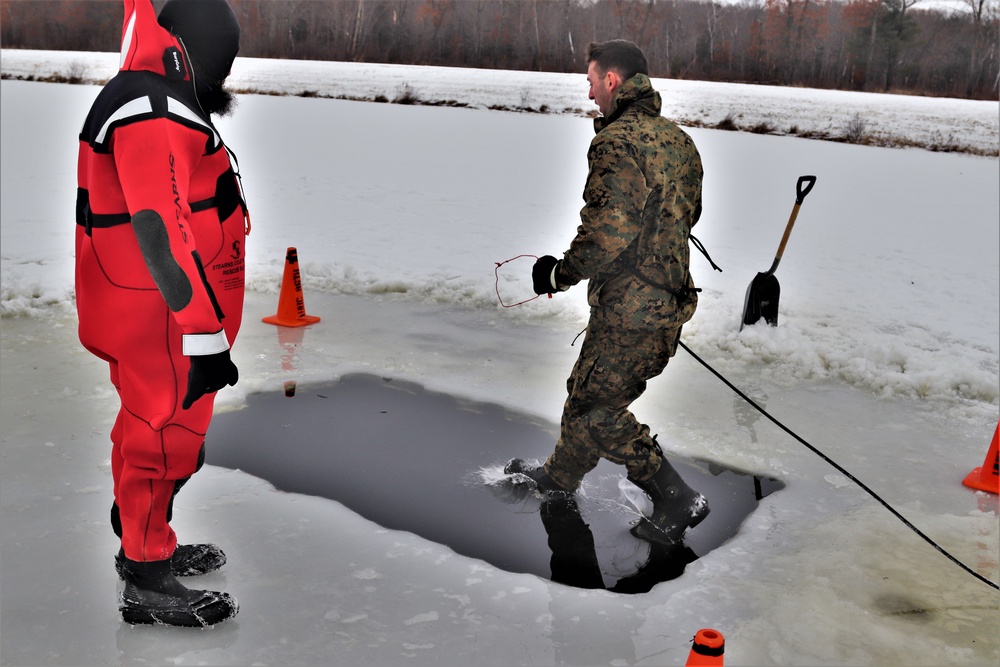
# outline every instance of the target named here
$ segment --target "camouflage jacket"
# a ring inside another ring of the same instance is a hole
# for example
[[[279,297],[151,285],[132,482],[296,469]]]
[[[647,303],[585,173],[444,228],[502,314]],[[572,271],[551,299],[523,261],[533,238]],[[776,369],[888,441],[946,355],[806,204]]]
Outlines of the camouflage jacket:
[[[596,133],[588,152],[589,172],[583,195],[585,203],[577,233],[558,268],[558,282],[572,285],[589,278],[588,302],[617,325],[628,329],[656,327],[684,323],[692,317],[698,302],[689,272],[689,233],[701,214],[702,160],[691,138],[674,123],[661,116],[661,99],[646,75],[638,74],[625,82],[616,90],[609,115],[594,120]]]

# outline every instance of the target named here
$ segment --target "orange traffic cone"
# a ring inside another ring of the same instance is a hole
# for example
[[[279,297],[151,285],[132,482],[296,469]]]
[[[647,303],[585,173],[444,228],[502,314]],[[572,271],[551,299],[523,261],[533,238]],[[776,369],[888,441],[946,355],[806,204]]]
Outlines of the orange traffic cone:
[[[693,645],[686,663],[686,667],[720,667],[724,664],[723,657],[725,644],[723,635],[719,631],[711,629],[700,629],[693,639]]]
[[[998,452],[998,438],[1000,438],[1000,421],[994,434],[983,465],[974,469],[963,481],[963,485],[979,490],[1000,494],[1000,452]]]
[[[278,307],[276,315],[262,318],[262,322],[289,327],[297,327],[319,322],[321,318],[307,315],[305,309],[296,248],[288,247],[286,254],[286,261],[280,290]]]

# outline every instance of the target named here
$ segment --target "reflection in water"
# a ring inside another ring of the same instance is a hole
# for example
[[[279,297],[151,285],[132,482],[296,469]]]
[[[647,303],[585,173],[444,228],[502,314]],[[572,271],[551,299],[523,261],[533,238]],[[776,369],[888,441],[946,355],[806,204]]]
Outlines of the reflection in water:
[[[681,541],[674,544],[666,544],[650,541],[649,557],[644,563],[638,564],[634,572],[618,579],[610,588],[605,585],[592,532],[583,517],[575,499],[567,494],[552,494],[542,502],[539,512],[548,538],[548,544],[552,554],[550,564],[552,581],[580,588],[606,588],[613,592],[632,594],[648,592],[655,584],[676,578],[682,574],[687,564],[697,559],[697,555]]]
[[[739,395],[734,393],[733,398],[733,410],[737,425],[742,428],[746,429],[750,435],[752,443],[757,444],[758,439],[755,426],[761,417],[761,413],[743,398]],[[756,396],[752,397],[755,403],[763,409],[766,408],[767,398],[767,394],[759,394]]]
[[[157,624],[132,626],[127,623],[120,623],[115,634],[116,646],[122,664],[221,664],[213,662],[201,662],[208,656],[222,654],[236,644],[240,635],[239,617],[211,628],[195,631]],[[183,635],[183,643],[177,638]]]
[[[289,372],[296,370],[296,365],[298,349],[303,345],[306,327],[295,327],[277,326],[277,336],[278,344],[281,350],[281,361],[282,371]]]
[[[553,581],[578,588],[599,589],[628,594],[646,593],[657,584],[680,577],[688,564],[722,544],[737,531],[739,526],[760,500],[783,486],[775,480],[735,472],[717,464],[704,464],[708,470],[678,460],[678,466],[704,491],[713,510],[702,524],[667,535],[657,530],[654,537],[635,528],[647,522],[642,516],[652,511],[652,504],[646,494],[614,473],[594,476],[577,494],[543,494],[523,475],[507,475],[483,479],[496,498],[516,508],[519,516],[538,513],[549,551],[548,576]]]
[[[604,583],[597,557],[594,539],[589,527],[581,515],[575,499],[565,494],[551,494],[541,505],[539,513],[548,538],[548,545],[552,553],[550,564],[552,581],[582,588],[605,588]]]

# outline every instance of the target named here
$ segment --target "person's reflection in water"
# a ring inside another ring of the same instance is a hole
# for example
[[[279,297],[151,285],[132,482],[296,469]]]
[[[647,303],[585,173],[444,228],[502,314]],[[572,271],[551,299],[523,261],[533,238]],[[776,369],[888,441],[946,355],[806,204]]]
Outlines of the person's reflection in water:
[[[550,563],[552,581],[580,588],[600,589],[605,587],[596,553],[596,548],[592,532],[582,516],[574,498],[568,494],[549,494],[541,504],[539,512],[547,535],[549,548],[552,552]]]
[[[650,548],[649,558],[633,573],[620,579],[612,586],[606,587],[596,553],[596,547],[592,532],[583,517],[574,497],[569,494],[549,494],[540,506],[540,516],[548,538],[548,545],[552,552],[550,564],[552,581],[579,588],[592,589],[606,589],[613,592],[629,594],[645,593],[658,583],[676,578],[682,574],[687,564],[696,560],[697,555],[680,540],[670,545],[655,541],[648,541]]]

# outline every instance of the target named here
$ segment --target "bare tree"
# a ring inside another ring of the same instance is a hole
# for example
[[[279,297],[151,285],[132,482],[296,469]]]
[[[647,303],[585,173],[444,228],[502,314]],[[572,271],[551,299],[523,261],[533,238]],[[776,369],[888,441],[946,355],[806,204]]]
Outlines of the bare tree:
[[[554,71],[580,71],[579,51],[588,42],[622,37],[636,42],[646,53],[653,76],[877,90],[897,90],[995,100],[1000,87],[999,0],[964,0],[964,11],[946,12],[918,7],[915,0],[563,0],[230,0],[244,29],[241,56],[329,59]],[[117,51],[122,20],[120,0],[0,0],[0,40],[4,47]],[[152,0],[158,9],[166,1]]]
[[[969,10],[972,19],[973,33],[969,46],[969,60],[965,96],[972,96],[973,92],[977,87],[981,77],[983,60],[996,57],[997,44],[995,27],[997,23],[999,1],[995,0],[965,0],[965,4]],[[989,29],[992,23],[993,29]]]

